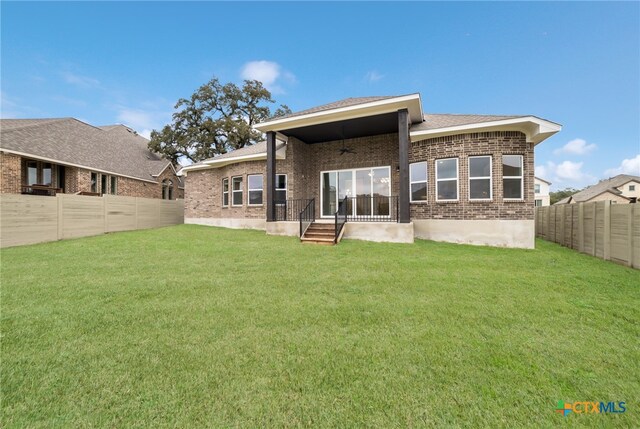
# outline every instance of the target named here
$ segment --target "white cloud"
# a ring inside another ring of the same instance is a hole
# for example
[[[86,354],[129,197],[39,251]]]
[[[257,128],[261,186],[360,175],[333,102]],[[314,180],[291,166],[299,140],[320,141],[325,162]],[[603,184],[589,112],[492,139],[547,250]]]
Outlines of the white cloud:
[[[150,138],[151,131],[155,129],[158,130],[171,121],[171,112],[157,109],[146,110],[119,106],[116,118],[117,122],[121,123],[137,131],[138,134],[146,138]]]
[[[384,75],[380,74],[379,72],[375,70],[371,70],[366,73],[364,78],[366,82],[372,83],[376,82],[384,78]]]
[[[628,159],[624,159],[619,166],[611,169],[607,169],[604,173],[606,177],[611,177],[615,176],[619,174],[625,174],[636,175],[640,176],[640,153],[633,158]]]
[[[250,61],[243,65],[241,72],[241,77],[246,80],[256,80],[262,82],[265,88],[266,88],[273,93],[278,94],[286,92],[282,86],[283,83],[292,84],[296,81],[295,75],[283,69],[280,64],[271,61],[261,60],[259,61]]]
[[[554,151],[554,154],[562,154],[581,155],[585,155],[591,152],[596,148],[596,144],[589,144],[583,139],[578,138],[570,141],[561,148]]]
[[[573,162],[567,160],[557,164],[549,160],[545,165],[539,165],[535,167],[535,175],[550,181],[554,184],[553,188],[560,189],[568,187],[580,188],[596,182],[596,177],[582,171],[584,164],[583,162]]]
[[[62,77],[67,83],[83,88],[97,88],[101,86],[100,81],[94,78],[73,73],[68,71],[65,71],[60,73]]]

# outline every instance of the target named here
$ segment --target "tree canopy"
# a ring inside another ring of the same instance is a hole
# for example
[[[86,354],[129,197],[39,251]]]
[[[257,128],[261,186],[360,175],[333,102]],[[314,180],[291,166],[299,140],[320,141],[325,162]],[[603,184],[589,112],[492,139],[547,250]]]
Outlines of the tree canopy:
[[[550,192],[550,204],[552,205],[561,200],[565,198],[575,194],[580,191],[580,189],[570,188],[564,188],[566,189],[555,191],[557,192]]]
[[[241,88],[233,83],[221,84],[215,77],[195,91],[189,99],[181,98],[176,104],[172,123],[165,126],[160,131],[152,130],[149,145],[150,149],[167,157],[176,164],[181,157],[196,162],[256,143],[262,139],[262,134],[252,128],[255,124],[272,117],[282,116],[291,112],[287,105],[281,105],[272,113],[270,106],[275,103],[270,93],[261,82],[254,80],[245,80]]]

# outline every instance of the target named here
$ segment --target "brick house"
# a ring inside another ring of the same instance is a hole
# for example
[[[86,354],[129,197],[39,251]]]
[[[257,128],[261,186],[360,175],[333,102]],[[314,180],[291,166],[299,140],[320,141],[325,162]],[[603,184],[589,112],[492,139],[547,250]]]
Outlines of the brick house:
[[[184,188],[182,181],[171,162],[147,150],[147,140],[128,127],[121,125],[95,127],[73,118],[54,119],[0,119],[0,193],[46,195],[61,193],[96,195],[108,194],[152,198],[174,199],[183,198]]]
[[[342,236],[375,241],[413,242],[414,237],[453,242],[531,248],[534,244],[534,146],[561,130],[561,125],[533,116],[509,116],[424,114],[419,93],[402,96],[350,98],[270,120],[254,127],[266,134],[267,141],[185,167],[185,222],[218,226],[262,229],[271,234],[300,235],[303,240],[334,243]]]

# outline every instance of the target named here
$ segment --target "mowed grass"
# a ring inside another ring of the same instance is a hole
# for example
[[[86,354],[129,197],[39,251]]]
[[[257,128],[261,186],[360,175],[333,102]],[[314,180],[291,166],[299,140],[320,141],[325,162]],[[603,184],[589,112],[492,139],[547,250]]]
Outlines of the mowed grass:
[[[497,249],[418,241],[412,245],[372,243],[346,240],[336,247],[301,245],[296,238],[267,236],[262,232],[185,225],[168,228],[132,232],[7,249],[1,252],[2,305],[2,427],[9,427],[491,427],[640,427],[640,272],[597,259],[539,240],[536,250]],[[617,415],[560,415],[554,412],[558,401],[625,401],[628,411]]]

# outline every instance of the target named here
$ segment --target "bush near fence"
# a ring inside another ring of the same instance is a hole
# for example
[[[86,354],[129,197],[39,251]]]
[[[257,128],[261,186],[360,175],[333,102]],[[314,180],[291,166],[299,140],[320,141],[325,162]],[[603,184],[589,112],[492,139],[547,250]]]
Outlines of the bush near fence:
[[[635,268],[640,268],[640,207],[636,204],[613,204],[609,201],[556,205],[536,208],[535,217],[536,236],[602,259],[609,260]]]
[[[72,238],[97,235],[111,232],[153,228],[184,223],[184,200],[167,200],[106,195],[100,197],[59,194],[54,197],[25,195],[3,194],[0,197],[0,247],[6,247]]]

